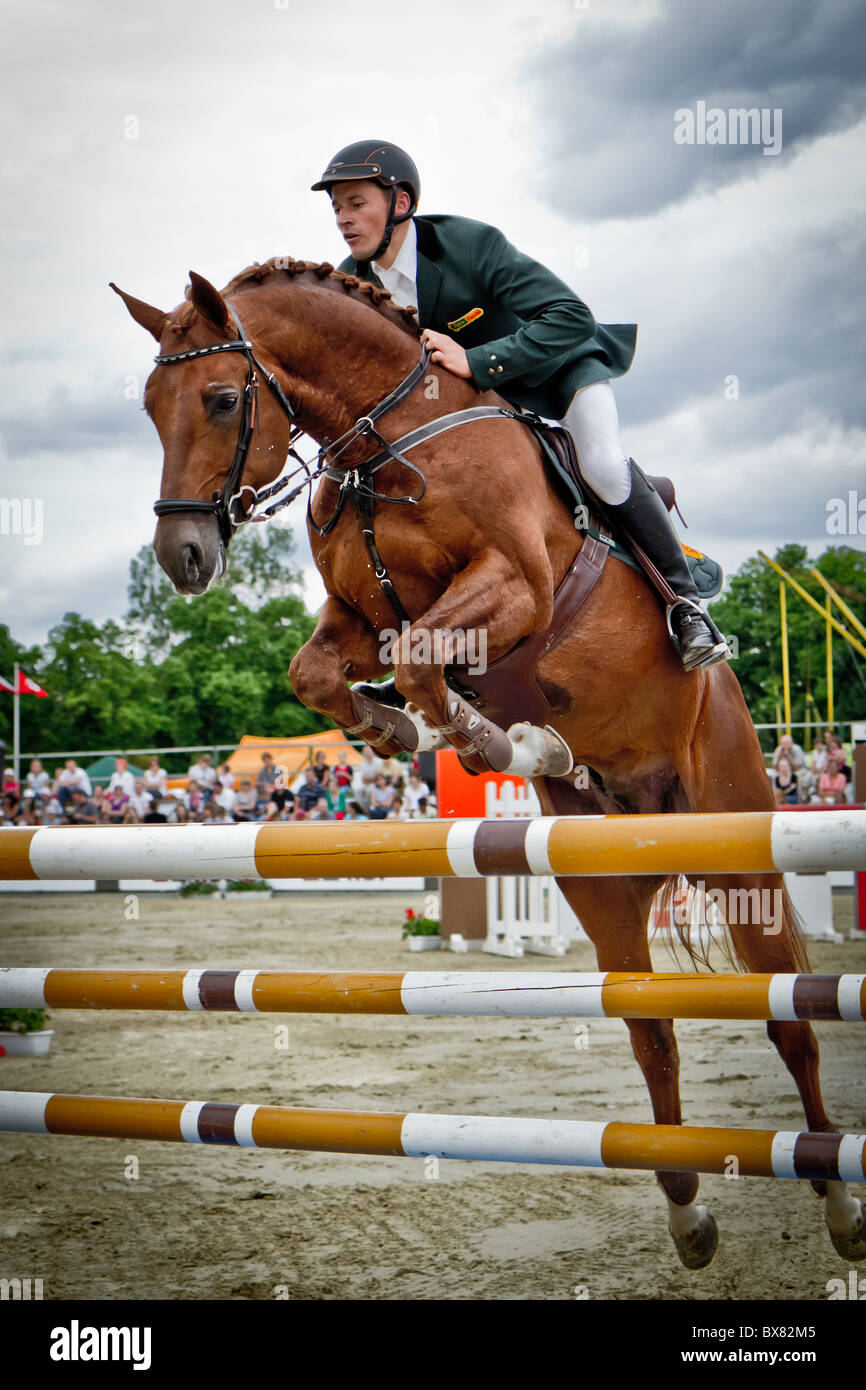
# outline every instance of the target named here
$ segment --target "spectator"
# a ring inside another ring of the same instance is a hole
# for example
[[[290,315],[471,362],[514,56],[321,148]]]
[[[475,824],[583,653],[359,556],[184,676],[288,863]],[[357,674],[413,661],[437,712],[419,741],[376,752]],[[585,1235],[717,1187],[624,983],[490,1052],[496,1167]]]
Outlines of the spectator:
[[[418,808],[418,803],[421,797],[430,797],[430,788],[421,778],[416,770],[412,769],[409,774],[408,783],[404,792],[404,799],[408,812],[413,816]]]
[[[141,818],[133,805],[129,804],[124,811],[121,820],[121,824],[128,825],[132,825],[140,823]]]
[[[127,759],[118,756],[115,762],[115,769],[109,782],[107,789],[109,793],[120,787],[130,801],[135,789],[135,780],[133,774],[129,771]]]
[[[221,767],[218,775],[219,789],[214,798],[215,802],[232,817],[236,802],[236,793],[234,789],[235,777],[225,762]]]
[[[821,802],[832,804],[844,803],[846,799],[846,780],[835,759],[831,756],[827,762],[826,769],[821,775],[818,782],[818,797]]]
[[[196,781],[190,780],[187,790],[186,801],[192,819],[198,819],[207,802],[203,789],[201,789]]]
[[[325,751],[320,749],[314,755],[312,767],[315,775],[320,784],[326,782],[330,776],[330,769],[326,762],[326,755]]]
[[[399,796],[395,796],[390,809],[387,814],[386,819],[393,820],[406,821],[410,819],[409,812],[404,807],[404,800]]]
[[[344,819],[348,821],[366,821],[368,818],[364,812],[362,805],[358,800],[350,800],[347,804],[344,815]]]
[[[376,777],[375,781],[370,793],[370,806],[369,815],[370,819],[385,819],[393,804],[394,794],[393,788],[388,783],[384,775],[380,772]]]
[[[815,741],[812,758],[810,766],[813,773],[818,777],[825,769],[828,756],[824,742],[820,739]]]
[[[38,758],[31,761],[30,768],[26,776],[26,783],[28,791],[38,800],[47,800],[50,794],[51,780],[49,774],[44,770],[42,762]]]
[[[335,819],[329,807],[327,797],[325,796],[319,796],[315,806],[308,819],[319,821],[329,821]]]
[[[232,823],[232,818],[228,811],[224,806],[220,804],[219,799],[215,797],[204,806],[200,819],[202,824],[228,824]]]
[[[233,815],[236,822],[246,822],[254,819],[256,815],[258,799],[257,790],[252,785],[250,777],[242,777],[238,791],[234,795]]]
[[[805,756],[801,747],[794,743],[791,734],[783,734],[773,756],[773,766],[777,768],[779,759],[783,756],[787,757],[792,770],[796,770],[800,767],[805,765]]]
[[[99,811],[97,806],[84,789],[76,786],[71,793],[71,801],[67,812],[70,822],[77,825],[97,825],[99,818]]]
[[[776,767],[775,773],[774,794],[777,806],[782,806],[786,804],[797,804],[799,800],[799,790],[796,776],[791,762],[787,755],[783,754],[779,757]]]
[[[109,824],[120,824],[123,820],[124,813],[130,803],[130,798],[126,793],[121,784],[116,784],[108,793],[105,800]]]
[[[395,754],[384,761],[381,768],[381,772],[393,783],[398,779],[402,779],[407,770],[407,764],[399,759]]]
[[[413,818],[438,818],[438,809],[435,803],[435,798],[422,797],[419,797],[418,806]]]
[[[807,765],[795,772],[798,788],[799,800],[800,804],[809,804],[817,790],[818,777]]]
[[[157,754],[149,757],[149,765],[143,775],[145,789],[158,799],[167,796],[167,772],[161,767]]]
[[[145,786],[143,777],[134,780],[133,792],[130,798],[130,806],[135,810],[137,817],[141,820],[151,808],[152,796]]]
[[[353,781],[354,788],[367,805],[369,803],[369,797],[376,778],[382,768],[382,760],[377,757],[370,746],[366,745],[363,750],[362,760],[356,771]]]
[[[58,774],[53,790],[65,812],[72,799],[72,794],[75,789],[81,789],[85,794],[86,798],[90,798],[92,794],[92,788],[89,777],[83,769],[79,768],[75,759],[70,758],[65,761],[64,769]]]
[[[150,798],[150,803],[149,808],[141,818],[142,823],[152,824],[164,824],[168,822],[168,817],[160,808],[160,803],[154,798]]]
[[[188,824],[192,822],[193,818],[189,809],[183,801],[177,801],[174,811],[174,823],[181,824]]]
[[[320,796],[320,787],[314,771],[312,767],[308,767],[304,774],[304,782],[297,793],[295,819],[307,819],[315,809]]]
[[[200,790],[202,798],[202,804],[206,804],[212,796],[216,783],[217,774],[212,765],[212,754],[204,753],[199,756],[198,761],[190,767],[188,774],[191,783],[195,782]]]
[[[835,760],[838,772],[844,776],[846,783],[850,780],[851,772],[847,762],[847,754],[840,740],[835,735],[830,735],[827,740],[828,766],[830,759]]]
[[[272,753],[266,752],[261,755],[262,767],[259,772],[256,781],[256,788],[259,800],[264,803],[271,799],[277,780],[277,770],[274,764]]]
[[[352,786],[354,774],[353,770],[348,761],[348,751],[345,747],[340,749],[340,756],[333,770],[333,774],[337,785],[340,789],[346,788],[347,790]]]

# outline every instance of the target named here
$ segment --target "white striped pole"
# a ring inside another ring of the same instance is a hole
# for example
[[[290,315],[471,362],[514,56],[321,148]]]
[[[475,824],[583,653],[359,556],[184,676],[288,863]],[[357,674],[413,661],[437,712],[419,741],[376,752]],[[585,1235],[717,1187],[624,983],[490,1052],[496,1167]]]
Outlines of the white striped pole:
[[[430,972],[382,973],[352,972],[279,972],[260,970],[117,970],[0,968],[0,1008],[113,1009],[378,1014],[436,1016],[679,1018],[862,1021],[866,1016],[866,975],[744,974],[707,975],[630,973]]]
[[[381,877],[405,876],[568,875],[819,872],[866,868],[866,811],[839,810],[838,814],[767,812],[601,817],[540,817],[536,819],[272,824],[15,828],[0,829],[0,879],[85,879],[170,878],[203,879]]]
[[[221,1103],[97,1097],[0,1091],[0,1131],[167,1141],[409,1157],[435,1156],[452,1159],[712,1173],[731,1172],[735,1164],[740,1175],[859,1182],[866,1179],[866,1136],[494,1117],[325,1111]]]

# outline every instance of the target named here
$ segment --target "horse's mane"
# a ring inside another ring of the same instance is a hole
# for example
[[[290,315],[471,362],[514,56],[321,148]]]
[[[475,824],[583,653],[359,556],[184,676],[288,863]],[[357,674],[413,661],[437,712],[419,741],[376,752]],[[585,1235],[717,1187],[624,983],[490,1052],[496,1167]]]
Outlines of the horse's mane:
[[[239,290],[252,287],[274,277],[285,274],[293,278],[307,276],[312,280],[328,283],[327,287],[334,290],[341,288],[354,298],[361,298],[392,322],[417,339],[420,331],[411,309],[397,306],[392,300],[390,292],[356,276],[339,271],[328,262],[316,263],[276,256],[262,264],[254,263],[237,274],[221,291],[224,298]]]

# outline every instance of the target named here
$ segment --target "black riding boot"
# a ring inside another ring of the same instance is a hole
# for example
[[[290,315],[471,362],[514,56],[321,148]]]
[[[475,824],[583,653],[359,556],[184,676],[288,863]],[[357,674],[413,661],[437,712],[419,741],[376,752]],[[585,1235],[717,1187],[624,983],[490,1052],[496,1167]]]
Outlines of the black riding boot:
[[[661,497],[633,460],[629,460],[631,475],[631,490],[628,499],[619,505],[607,505],[611,518],[642,548],[681,601],[668,609],[668,623],[681,657],[684,668],[689,671],[730,658],[731,654],[721,633],[703,609],[683,550]]]

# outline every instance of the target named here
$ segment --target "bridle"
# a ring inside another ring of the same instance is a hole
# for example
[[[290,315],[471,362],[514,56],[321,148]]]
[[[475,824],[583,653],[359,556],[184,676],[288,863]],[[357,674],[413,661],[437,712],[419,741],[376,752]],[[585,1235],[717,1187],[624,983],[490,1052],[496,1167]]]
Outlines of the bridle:
[[[158,355],[153,360],[158,366],[178,363],[226,352],[243,352],[247,362],[247,377],[243,394],[243,410],[234,457],[222,490],[214,492],[211,500],[180,498],[161,498],[154,503],[154,512],[159,517],[180,513],[196,512],[215,515],[223,543],[227,545],[242,518],[235,514],[234,505],[239,502],[244,492],[249,491],[256,497],[255,490],[242,481],[253,431],[258,420],[258,372],[272,391],[290,422],[289,454],[303,463],[292,447],[293,442],[303,431],[293,424],[295,413],[278,380],[264,368],[253,352],[253,345],[246,335],[236,311],[228,305],[240,336],[235,340],[192,349],[181,353]]]

